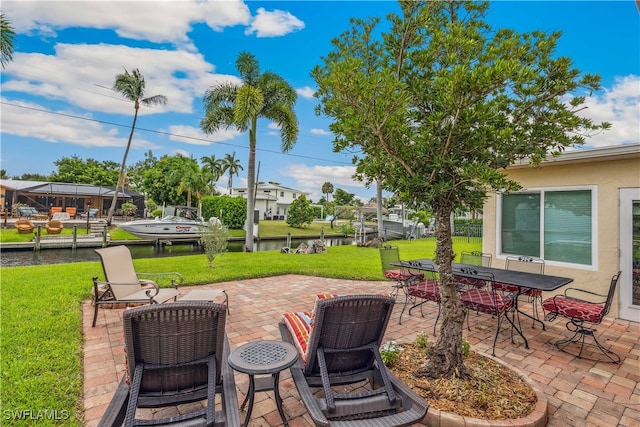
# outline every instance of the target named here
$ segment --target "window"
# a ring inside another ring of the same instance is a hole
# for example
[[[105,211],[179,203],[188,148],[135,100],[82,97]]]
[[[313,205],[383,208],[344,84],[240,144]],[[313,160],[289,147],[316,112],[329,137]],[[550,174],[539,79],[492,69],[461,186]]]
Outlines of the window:
[[[280,193],[280,197],[284,197],[284,191],[281,191]]]
[[[593,229],[594,225],[593,198],[595,192],[590,189],[568,190],[558,190],[554,189],[531,192],[502,195],[501,224],[501,254],[524,255],[539,257],[549,261],[587,265],[593,265]]]
[[[296,199],[297,195],[296,193],[293,193],[293,197],[292,195],[293,199]]]

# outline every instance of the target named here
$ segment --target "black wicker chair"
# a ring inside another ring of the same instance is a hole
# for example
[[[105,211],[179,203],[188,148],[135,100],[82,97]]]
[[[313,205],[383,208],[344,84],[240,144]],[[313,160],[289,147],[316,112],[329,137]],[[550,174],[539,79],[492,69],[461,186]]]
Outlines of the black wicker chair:
[[[99,425],[104,426],[125,426],[148,425],[193,425],[240,426],[239,411],[233,372],[228,364],[229,346],[225,333],[226,309],[224,305],[208,302],[177,302],[172,304],[157,304],[144,306],[125,311],[123,317],[127,366],[127,371]],[[166,407],[207,400],[206,407],[188,413],[161,419],[136,419],[136,408]]]
[[[427,402],[391,373],[383,364],[379,350],[395,301],[393,297],[377,295],[351,295],[318,300],[312,315],[312,326],[309,336],[307,350],[290,369],[295,384],[306,409],[317,426],[339,426],[343,427],[360,426],[409,426],[422,420],[428,408]],[[279,326],[283,340],[298,346],[296,335],[283,319]],[[332,388],[338,385],[350,385],[338,393]]]

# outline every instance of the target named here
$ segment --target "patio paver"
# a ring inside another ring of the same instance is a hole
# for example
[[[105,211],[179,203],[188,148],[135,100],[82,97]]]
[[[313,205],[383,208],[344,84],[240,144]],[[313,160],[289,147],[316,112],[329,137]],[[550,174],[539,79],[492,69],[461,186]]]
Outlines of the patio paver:
[[[529,376],[548,397],[549,427],[615,425],[623,427],[640,427],[640,323],[616,320],[609,315],[598,328],[599,337],[606,346],[611,346],[623,359],[619,365],[578,359],[557,350],[552,343],[568,334],[561,319],[547,324],[547,330],[532,329],[529,322],[523,322],[524,333],[529,341],[529,350],[516,337],[516,344],[511,344],[509,328],[503,328],[496,345],[496,356]],[[285,311],[310,310],[318,292],[346,293],[373,293],[390,290],[390,282],[377,282],[322,278],[298,275],[285,275],[274,277],[244,280],[194,287],[182,287],[183,293],[196,289],[226,289],[229,296],[231,314],[227,319],[226,329],[232,349],[246,342],[259,339],[279,339],[278,322]],[[96,426],[105,410],[124,371],[122,316],[123,309],[100,309],[96,326],[92,329],[93,307],[87,302],[83,304],[84,354],[84,415],[86,426]],[[424,318],[415,310],[411,316],[404,315],[402,325],[397,324],[401,306],[395,309],[384,339],[402,343],[412,342],[420,331],[431,332],[437,309],[434,303],[424,305]],[[282,372],[280,384],[284,410],[291,427],[313,426],[300,400],[288,370]],[[496,325],[489,316],[470,313],[471,333],[465,329],[463,333],[474,349],[484,354],[490,354]],[[250,427],[283,425],[271,393],[257,393]],[[239,403],[243,400],[248,387],[248,376],[236,372]]]

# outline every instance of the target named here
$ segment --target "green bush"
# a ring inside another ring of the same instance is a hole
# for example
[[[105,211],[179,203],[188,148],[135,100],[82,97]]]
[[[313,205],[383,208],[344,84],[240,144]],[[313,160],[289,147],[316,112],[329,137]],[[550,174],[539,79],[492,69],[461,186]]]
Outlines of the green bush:
[[[291,203],[287,216],[286,222],[292,227],[299,228],[305,225],[308,225],[312,223],[314,218],[314,211],[310,204],[310,201],[303,195],[301,195]]]
[[[124,216],[130,216],[134,215],[137,210],[137,206],[135,204],[127,202],[122,204],[121,208]]]
[[[207,196],[202,199],[202,214],[203,218],[207,219],[215,217],[221,220],[223,224],[232,229],[240,229],[244,227],[246,218],[246,200],[242,197],[233,197],[226,195],[221,196]]]
[[[347,236],[354,235],[356,231],[356,230],[355,226],[351,223],[345,223],[340,225],[340,229],[342,234],[346,237]]]
[[[380,350],[380,354],[383,362],[387,367],[391,367],[398,361],[400,354],[402,350],[402,347],[394,341],[388,341],[381,346]]]
[[[229,229],[220,222],[210,223],[208,227],[203,230],[200,241],[204,249],[210,268],[212,264],[216,256],[225,253],[227,250],[229,235]]]

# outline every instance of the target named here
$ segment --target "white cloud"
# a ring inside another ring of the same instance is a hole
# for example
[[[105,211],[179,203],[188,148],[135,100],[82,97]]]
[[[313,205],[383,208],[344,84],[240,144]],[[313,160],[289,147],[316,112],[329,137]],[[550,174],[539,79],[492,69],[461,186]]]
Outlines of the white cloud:
[[[124,71],[138,68],[146,81],[146,96],[161,94],[169,98],[166,106],[141,106],[139,115],[167,112],[192,113],[194,101],[199,100],[207,89],[218,82],[227,81],[238,82],[238,77],[212,74],[214,67],[200,54],[181,51],[127,47],[123,45],[57,44],[53,56],[36,53],[15,53],[13,65],[2,72],[6,77],[2,86],[3,92],[20,92],[53,100],[62,99],[73,105],[88,110],[131,115],[133,104],[111,89],[116,76]]]
[[[158,43],[170,43],[188,50],[195,50],[188,36],[193,24],[204,22],[215,31],[219,31],[228,26],[247,25],[250,20],[250,12],[247,5],[241,1],[210,1],[206,2],[194,0],[190,1],[46,1],[3,1],[3,12],[10,16],[12,24],[18,33],[35,33],[45,37],[53,37],[58,30],[71,27],[91,28],[113,30],[121,37]]]
[[[300,190],[311,193],[310,197],[314,201],[318,201],[323,195],[321,192],[322,185],[326,182],[331,182],[336,190],[338,187],[362,197],[366,193],[370,193],[362,182],[353,180],[352,176],[355,172],[355,166],[310,166],[303,164],[287,164],[285,168],[281,169],[280,173],[285,176],[292,178],[296,183],[294,187]]]
[[[325,136],[327,135],[331,135],[331,133],[323,129],[312,128],[309,132],[315,135],[321,135]]]
[[[245,30],[245,35],[256,34],[258,38],[267,37],[276,37],[285,35],[292,32],[301,30],[306,26],[303,22],[288,12],[279,10],[268,11],[263,8],[258,8],[256,16],[253,19],[250,27]]]
[[[314,97],[315,89],[312,88],[308,86],[307,86],[300,88],[296,89],[297,94],[304,98],[309,99],[313,99]]]
[[[78,126],[80,114],[67,109],[54,111],[35,103],[31,103],[18,100],[12,100],[2,97],[2,133],[24,137],[36,138],[53,143],[66,143],[86,147],[125,147],[128,140],[128,129],[120,136],[118,129],[100,123],[93,120],[91,115],[83,115],[87,120],[81,122],[82,126]],[[156,149],[157,146],[146,140],[136,136],[132,141],[132,148],[145,149]]]
[[[640,142],[640,76],[634,75],[617,78],[613,87],[604,90],[603,94],[597,94],[586,99],[585,104],[587,108],[579,113],[583,116],[589,118],[595,123],[608,122],[612,124],[611,129],[589,138],[585,138],[585,146],[592,147],[598,147]]]

